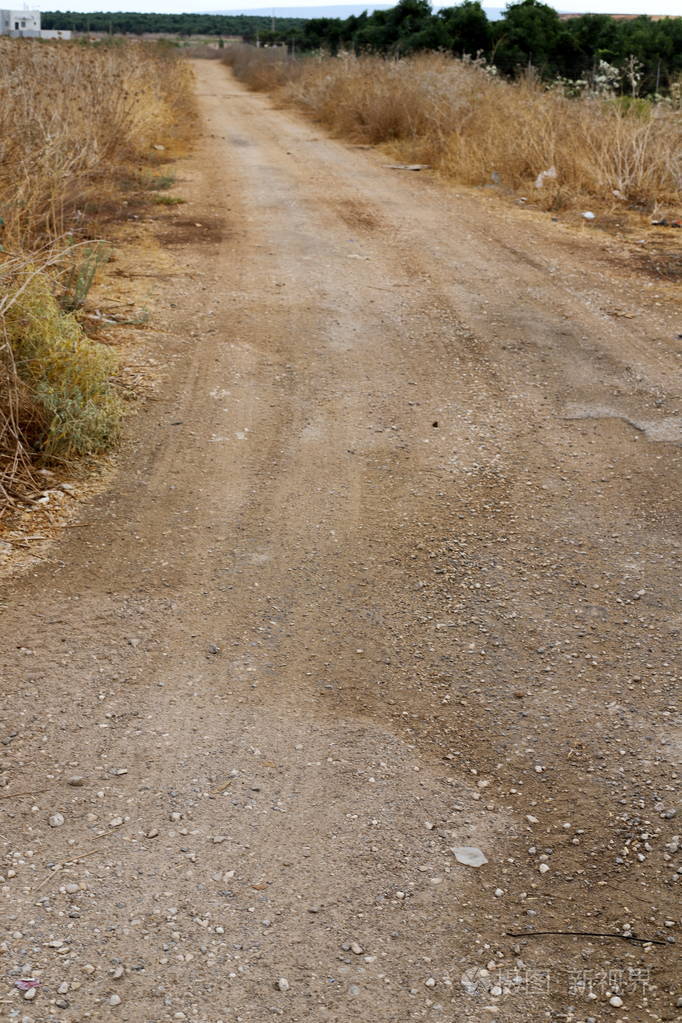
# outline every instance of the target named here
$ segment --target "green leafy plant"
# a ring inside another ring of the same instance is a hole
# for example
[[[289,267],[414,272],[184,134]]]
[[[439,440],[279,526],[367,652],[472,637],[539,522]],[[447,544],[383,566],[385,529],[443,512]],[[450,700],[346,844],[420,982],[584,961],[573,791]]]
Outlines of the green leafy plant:
[[[15,296],[5,309],[3,320],[5,369],[24,405],[30,407],[29,426],[22,439],[24,444],[43,456],[65,458],[97,453],[109,448],[118,437],[123,407],[116,391],[113,379],[117,364],[115,353],[110,348],[87,338],[73,313],[64,312],[52,294],[48,277],[27,267],[23,282],[15,282]]]
[[[97,270],[100,265],[107,262],[110,256],[110,247],[101,241],[84,248],[76,248],[70,272],[67,277],[61,300],[62,308],[68,313],[82,308],[92,287]]]

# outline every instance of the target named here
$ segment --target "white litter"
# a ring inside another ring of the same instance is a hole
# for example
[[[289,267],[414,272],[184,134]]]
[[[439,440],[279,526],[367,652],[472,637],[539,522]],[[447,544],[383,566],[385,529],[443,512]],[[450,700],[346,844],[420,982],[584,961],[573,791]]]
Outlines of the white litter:
[[[452,847],[452,851],[457,861],[462,864],[475,867],[481,866],[489,861],[481,850],[477,847],[470,847]]]

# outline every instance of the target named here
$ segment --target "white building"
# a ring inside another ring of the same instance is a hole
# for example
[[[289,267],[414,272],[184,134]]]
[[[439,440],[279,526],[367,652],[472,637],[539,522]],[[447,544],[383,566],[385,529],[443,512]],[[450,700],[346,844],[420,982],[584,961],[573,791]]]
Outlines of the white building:
[[[39,11],[20,10],[0,10],[0,34],[15,36],[40,37],[41,31],[41,16]]]
[[[41,15],[39,11],[18,10],[0,10],[0,35],[8,35],[14,37],[21,37],[51,39],[71,39],[71,30],[41,30]]]

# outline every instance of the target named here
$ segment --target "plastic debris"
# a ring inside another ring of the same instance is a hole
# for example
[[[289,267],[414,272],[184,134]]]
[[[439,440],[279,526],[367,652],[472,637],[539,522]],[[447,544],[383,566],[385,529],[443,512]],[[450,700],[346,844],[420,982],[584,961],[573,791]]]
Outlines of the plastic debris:
[[[403,170],[412,171],[419,171],[431,168],[431,165],[423,164],[394,164],[392,165],[387,165],[389,169]]]
[[[33,978],[21,978],[15,982],[15,987],[23,991],[31,990],[40,986],[40,980]]]
[[[534,187],[537,189],[542,189],[546,180],[553,180],[557,178],[557,172],[555,167],[552,166],[546,170],[539,173],[535,181]]]
[[[457,861],[461,864],[476,867],[482,866],[488,862],[486,857],[480,848],[476,847],[452,847],[452,851]]]
[[[590,211],[584,211],[581,215],[584,220],[588,221],[592,221],[596,219],[594,213]]]

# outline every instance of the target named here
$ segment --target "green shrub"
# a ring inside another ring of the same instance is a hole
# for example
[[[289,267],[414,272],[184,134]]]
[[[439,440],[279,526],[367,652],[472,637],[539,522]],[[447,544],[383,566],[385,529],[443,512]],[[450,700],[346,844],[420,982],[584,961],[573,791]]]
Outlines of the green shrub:
[[[47,277],[35,273],[7,309],[4,319],[8,371],[16,377],[16,385],[29,399],[35,411],[32,417],[33,435],[29,440],[34,450],[46,456],[63,458],[100,452],[110,447],[118,437],[123,410],[113,382],[117,357],[108,347],[87,338],[74,315],[63,312],[51,291]]]

